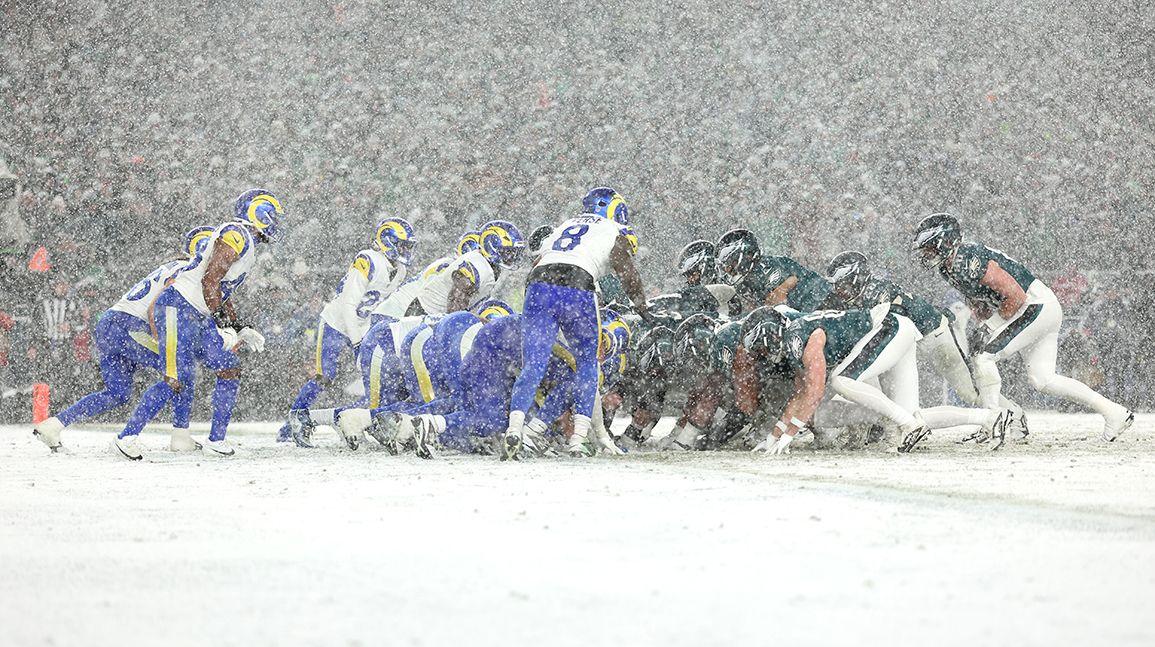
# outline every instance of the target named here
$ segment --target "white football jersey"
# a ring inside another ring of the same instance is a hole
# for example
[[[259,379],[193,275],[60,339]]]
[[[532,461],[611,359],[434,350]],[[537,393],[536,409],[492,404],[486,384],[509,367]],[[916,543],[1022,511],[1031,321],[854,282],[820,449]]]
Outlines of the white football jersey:
[[[405,278],[405,266],[396,268],[384,254],[376,250],[361,250],[337,288],[337,295],[322,309],[321,320],[350,339],[353,344],[359,343],[370,327],[370,315],[380,302],[392,295]]]
[[[221,281],[222,301],[228,300],[232,294],[243,282],[256,261],[256,243],[248,226],[240,223],[230,222],[219,226],[201,253],[193,259],[179,271],[172,285],[189,303],[203,315],[211,316],[203,294],[202,281],[207,264],[218,244],[227,245],[235,251],[238,257]]]
[[[471,308],[478,303],[490,297],[496,285],[496,276],[492,267],[480,250],[474,250],[457,258],[443,270],[430,277],[428,281],[422,288],[417,297],[423,310],[430,315],[446,314],[448,310],[450,292],[453,286],[453,276],[458,275],[465,277],[477,288],[467,308]]]
[[[596,281],[612,272],[610,258],[612,250],[619,236],[623,235],[623,227],[614,221],[594,215],[587,214],[569,219],[554,229],[553,233],[543,241],[541,249],[543,250],[538,266],[554,264],[568,264],[577,266],[587,271]]]
[[[390,296],[379,303],[371,314],[375,316],[385,316],[397,319],[404,317],[409,306],[432,277],[453,263],[454,257],[443,257],[426,266],[419,275],[413,277],[399,285]]]
[[[177,272],[189,262],[185,260],[174,260],[163,264],[137,283],[114,304],[110,309],[126,313],[148,323],[148,309],[167,285],[168,281],[174,277]]]

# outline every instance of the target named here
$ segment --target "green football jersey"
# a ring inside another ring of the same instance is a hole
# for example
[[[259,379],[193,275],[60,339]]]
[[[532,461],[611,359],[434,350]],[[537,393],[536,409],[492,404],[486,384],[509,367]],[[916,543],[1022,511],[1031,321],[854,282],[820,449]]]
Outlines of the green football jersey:
[[[975,243],[963,243],[958,249],[951,263],[943,263],[939,268],[939,272],[947,282],[969,300],[988,303],[998,307],[1002,302],[1002,297],[992,289],[980,283],[985,275],[989,262],[993,260],[1005,271],[1012,276],[1021,288],[1026,291],[1035,279],[1032,273],[1016,260],[1010,258],[1000,251]]]
[[[786,305],[803,312],[813,311],[823,303],[831,291],[831,286],[821,275],[784,256],[768,256],[760,259],[757,265],[738,286],[737,291],[739,295],[751,309],[765,304],[766,298],[771,292],[792,276],[796,278],[798,283],[787,296]]]
[[[826,334],[824,353],[828,372],[844,360],[858,342],[873,329],[873,323],[868,310],[833,311],[812,312],[794,320],[787,326],[784,336],[786,362],[798,373],[803,369],[802,357],[806,345],[813,333],[821,328]]]
[[[869,309],[880,303],[895,303],[893,311],[908,317],[922,335],[930,334],[942,324],[943,312],[922,298],[914,295],[893,282],[885,279],[872,278],[863,291],[861,297],[848,305],[853,308]]]

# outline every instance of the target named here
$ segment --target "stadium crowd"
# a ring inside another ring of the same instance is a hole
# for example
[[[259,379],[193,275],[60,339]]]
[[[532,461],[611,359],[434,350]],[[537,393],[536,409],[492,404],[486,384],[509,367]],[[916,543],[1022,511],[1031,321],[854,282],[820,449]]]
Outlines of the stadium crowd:
[[[1093,359],[1070,373],[1135,406],[1150,406],[1141,368],[1155,356],[1155,292],[1145,240],[1155,196],[1155,85],[1149,65],[1151,19],[1120,5],[1093,9],[1056,3],[946,2],[891,7],[885,16],[855,2],[809,7],[749,3],[718,13],[704,0],[665,5],[639,2],[594,9],[570,3],[536,7],[499,0],[478,16],[457,7],[343,1],[309,3],[286,11],[280,3],[156,3],[139,0],[48,1],[7,6],[0,43],[0,175],[11,178],[11,195],[0,195],[4,228],[0,238],[0,422],[26,418],[28,384],[49,378],[64,396],[91,383],[87,324],[174,247],[179,234],[194,225],[217,223],[240,188],[264,183],[284,197],[291,216],[286,239],[266,259],[252,289],[261,308],[252,315],[275,349],[258,370],[276,388],[243,392],[240,416],[275,418],[288,392],[309,370],[308,348],[322,300],[380,212],[393,210],[419,226],[422,260],[441,255],[464,229],[499,215],[530,228],[566,216],[586,187],[609,182],[627,194],[646,253],[640,267],[657,286],[676,250],[695,237],[713,238],[734,225],[752,226],[767,243],[817,267],[839,250],[856,247],[940,303],[951,297],[906,262],[907,232],[920,215],[945,208],[1054,282],[1070,318],[1063,356]],[[996,10],[1003,26],[977,35],[967,26]]]

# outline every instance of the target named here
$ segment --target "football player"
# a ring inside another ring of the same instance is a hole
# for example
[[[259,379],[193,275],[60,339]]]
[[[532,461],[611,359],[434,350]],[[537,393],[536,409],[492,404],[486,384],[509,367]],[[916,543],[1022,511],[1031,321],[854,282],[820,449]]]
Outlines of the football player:
[[[637,238],[629,227],[628,208],[621,196],[611,188],[599,187],[590,191],[582,201],[582,214],[563,222],[543,244],[544,252],[529,276],[524,308],[523,367],[514,386],[507,430],[500,446],[503,458],[513,458],[519,454],[526,415],[547,369],[552,346],[560,331],[571,346],[576,365],[576,391],[573,421],[574,429],[567,450],[582,455],[597,400],[599,375],[598,352],[600,335],[599,308],[596,286],[599,279],[612,272],[617,274],[640,315],[646,316],[644,285],[632,259],[637,249]]]
[[[935,270],[966,299],[976,318],[985,323],[988,333],[985,343],[973,355],[975,384],[984,407],[998,406],[1001,394],[1001,377],[996,363],[1017,353],[1022,356],[1030,382],[1040,392],[1079,403],[1099,413],[1106,421],[1100,440],[1113,441],[1134,423],[1134,415],[1131,411],[1099,394],[1083,383],[1056,373],[1058,336],[1063,317],[1062,308],[1051,289],[1033,275],[1025,266],[1002,252],[978,243],[964,243],[959,221],[948,213],[937,213],[924,218],[915,229],[912,252],[924,267]]]
[[[405,219],[387,216],[378,222],[372,239],[373,247],[359,251],[337,288],[336,294],[322,310],[317,328],[314,358],[314,375],[300,389],[290,407],[290,412],[306,410],[320,394],[336,378],[340,357],[344,350],[358,347],[371,325],[370,314],[382,300],[387,298],[403,283],[416,241],[412,225]],[[292,438],[292,424],[288,420],[279,431],[278,440],[283,441]],[[304,447],[311,446],[297,438],[297,445]]]
[[[880,303],[893,303],[902,305],[905,314],[914,324],[920,335],[918,347],[929,356],[935,369],[965,402],[973,406],[980,406],[979,396],[974,384],[967,358],[950,318],[936,307],[891,281],[873,276],[867,258],[859,252],[847,251],[837,255],[829,262],[827,277],[833,287],[833,293],[850,309],[869,309]],[[1025,414],[1017,404],[1002,397],[999,406],[1012,412],[1008,425],[1017,428],[1024,437],[1028,434]]]
[[[161,291],[174,279],[177,272],[206,248],[215,231],[211,226],[193,228],[183,236],[181,247],[181,258],[164,263],[136,284],[100,317],[93,332],[93,340],[99,355],[99,368],[104,385],[103,389],[85,396],[58,414],[35,425],[33,433],[54,452],[62,449],[61,434],[63,429],[77,422],[122,406],[130,400],[134,375],[139,368],[151,368],[159,372],[163,369],[156,340],[150,328],[152,305]],[[189,436],[189,409],[181,407],[175,410],[170,446],[173,451],[188,451],[199,447]]]
[[[190,408],[197,363],[215,371],[217,376],[212,398],[213,414],[209,437],[200,445],[211,454],[230,457],[235,452],[225,438],[239,387],[239,359],[235,351],[239,341],[260,353],[264,346],[264,336],[250,326],[240,323],[232,299],[237,288],[243,283],[256,260],[256,244],[276,242],[285,211],[279,200],[265,189],[250,189],[235,200],[233,221],[217,226],[203,251],[182,267],[171,284],[160,292],[153,307],[152,324],[157,333],[159,355],[162,359],[164,380],[147,389],[123,430],[114,442],[115,452],[131,460],[141,460],[142,454],[137,438],[144,426],[171,400],[176,418],[178,407]]]
[[[745,229],[735,229],[723,235],[717,245],[717,266],[724,281],[735,289],[743,307],[743,312],[748,312],[758,307],[784,304],[800,312],[811,312],[822,309],[831,291],[829,283],[820,275],[785,256],[764,256],[753,232]]]
[[[423,314],[438,315],[470,309],[479,303],[491,297],[501,272],[515,268],[521,261],[525,253],[526,243],[519,229],[512,223],[496,219],[481,227],[479,247],[456,258],[443,269],[428,277],[406,315]]]
[[[881,304],[871,310],[823,311],[804,315],[790,320],[776,309],[764,308],[752,312],[743,323],[742,345],[755,361],[778,362],[784,358],[793,370],[797,386],[771,432],[758,448],[773,454],[789,453],[789,446],[798,433],[808,428],[829,386],[831,391],[891,422],[902,438],[897,451],[908,452],[933,429],[965,424],[978,425],[990,432],[1005,425],[1007,413],[999,410],[969,409],[946,406],[918,409],[918,375],[914,352],[917,332],[910,319],[891,310],[891,304]]]

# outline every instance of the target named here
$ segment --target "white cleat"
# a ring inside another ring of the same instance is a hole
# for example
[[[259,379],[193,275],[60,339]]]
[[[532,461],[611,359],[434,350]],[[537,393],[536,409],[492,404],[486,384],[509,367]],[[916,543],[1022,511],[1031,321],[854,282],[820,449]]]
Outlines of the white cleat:
[[[353,415],[345,415],[346,412],[342,412],[338,419],[337,430],[339,435],[349,449],[356,451],[360,447],[364,440],[364,431],[368,424],[369,419],[368,410],[362,409],[357,409],[350,412],[363,412],[365,416]]]
[[[50,417],[34,426],[33,434],[53,452],[57,452],[63,449],[61,442],[61,433],[65,426],[55,417]]]
[[[1131,411],[1121,407],[1122,411],[1117,415],[1107,418],[1103,433],[1100,438],[1104,442],[1114,442],[1118,437],[1132,426],[1134,422],[1134,415]]]
[[[580,435],[574,432],[567,441],[566,453],[572,457],[590,457],[596,455],[596,449],[589,444],[585,435]]]
[[[208,455],[223,457],[229,457],[234,456],[235,452],[230,443],[225,439],[214,441],[210,439],[206,439],[202,444],[204,453]]]
[[[192,452],[202,449],[201,444],[191,438],[189,429],[185,428],[174,428],[171,430],[169,450],[175,452]]]
[[[137,435],[131,435],[123,438],[118,437],[114,439],[111,445],[111,450],[114,454],[133,461],[137,461],[142,460],[143,456]]]

